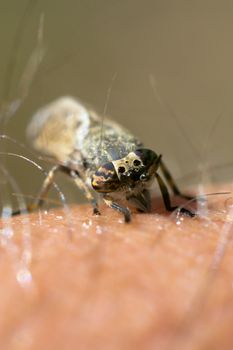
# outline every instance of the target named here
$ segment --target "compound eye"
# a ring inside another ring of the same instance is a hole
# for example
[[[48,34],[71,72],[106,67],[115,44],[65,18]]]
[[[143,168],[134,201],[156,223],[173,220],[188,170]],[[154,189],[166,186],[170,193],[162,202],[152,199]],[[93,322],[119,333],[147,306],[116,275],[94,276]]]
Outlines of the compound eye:
[[[118,168],[118,172],[122,174],[124,173],[126,169],[124,168],[126,167],[121,166]]]
[[[150,167],[156,163],[156,161],[159,161],[160,159],[155,152],[152,151],[148,149],[138,149],[134,152],[141,161],[144,166],[149,169]]]
[[[104,193],[116,191],[119,188],[120,184],[117,174],[113,165],[112,162],[110,162],[103,165],[93,174],[91,182],[93,189],[97,191],[97,192]]]
[[[137,159],[136,158],[133,162],[134,166],[138,166],[141,165],[141,161]]]

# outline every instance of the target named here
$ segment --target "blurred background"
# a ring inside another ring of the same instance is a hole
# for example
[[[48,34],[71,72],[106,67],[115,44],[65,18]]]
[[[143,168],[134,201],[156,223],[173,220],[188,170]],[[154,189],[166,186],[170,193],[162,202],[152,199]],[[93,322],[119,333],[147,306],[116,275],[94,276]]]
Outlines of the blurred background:
[[[191,0],[126,0],[122,1],[104,0],[93,1],[89,0],[30,1],[2,0],[0,4],[0,40],[1,44],[0,67],[0,84],[1,102],[6,103],[6,97],[13,101],[17,96],[18,83],[37,40],[37,33],[40,14],[44,12],[44,38],[45,54],[31,85],[28,96],[20,108],[8,122],[3,132],[17,140],[26,143],[25,130],[30,119],[37,109],[49,102],[63,95],[71,95],[89,104],[101,114],[104,109],[108,91],[115,76],[107,108],[107,115],[124,125],[142,140],[146,146],[161,154],[179,184],[184,187],[205,181],[231,181],[233,107],[232,98],[233,76],[233,1]],[[6,157],[7,170],[12,174],[25,195],[34,195],[38,190],[44,176],[34,167],[23,160]],[[67,196],[74,202],[84,197],[60,174],[58,182]],[[14,151],[31,157],[29,152],[7,142],[0,141],[2,150]],[[13,73],[9,86],[9,75],[5,79],[7,68]],[[49,165],[39,161],[48,170]]]

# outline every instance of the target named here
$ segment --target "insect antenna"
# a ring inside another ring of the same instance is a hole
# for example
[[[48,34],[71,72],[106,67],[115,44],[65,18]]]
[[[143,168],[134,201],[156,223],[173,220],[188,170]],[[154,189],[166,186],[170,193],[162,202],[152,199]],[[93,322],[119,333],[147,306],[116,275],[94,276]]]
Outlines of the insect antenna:
[[[100,150],[100,154],[102,153],[102,149],[104,140],[104,120],[106,117],[107,109],[109,102],[111,94],[113,87],[114,84],[117,77],[117,72],[115,72],[110,83],[109,88],[108,86],[106,97],[104,106],[103,113],[101,117],[100,135],[100,140],[98,149]]]

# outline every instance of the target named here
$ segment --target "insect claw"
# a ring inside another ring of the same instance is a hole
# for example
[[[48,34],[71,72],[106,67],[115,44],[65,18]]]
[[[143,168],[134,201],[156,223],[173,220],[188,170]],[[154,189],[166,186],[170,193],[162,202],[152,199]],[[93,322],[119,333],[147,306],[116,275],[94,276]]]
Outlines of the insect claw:
[[[93,208],[93,215],[98,216],[102,215],[101,214],[99,210],[97,209],[99,208]]]
[[[194,196],[181,194],[179,192],[178,196],[185,199],[189,201],[196,201],[197,200]]]
[[[178,209],[178,215],[181,213],[182,214],[189,217],[195,217],[196,215],[196,213],[194,213],[189,210],[185,208],[182,208]]]
[[[128,211],[127,214],[125,211],[124,215],[125,223],[130,223],[131,221],[131,215]]]

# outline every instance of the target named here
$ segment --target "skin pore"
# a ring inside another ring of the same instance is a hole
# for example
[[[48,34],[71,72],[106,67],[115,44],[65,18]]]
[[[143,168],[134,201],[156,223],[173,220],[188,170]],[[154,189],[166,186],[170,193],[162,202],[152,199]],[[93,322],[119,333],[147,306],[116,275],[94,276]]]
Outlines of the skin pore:
[[[231,194],[208,197],[208,213],[200,203],[201,216],[194,218],[170,216],[166,213],[158,200],[154,201],[152,214],[133,213],[131,224],[125,224],[121,215],[105,206],[101,207],[101,216],[93,217],[91,205],[72,206],[68,214],[62,208],[14,217],[8,223],[1,222],[2,234],[7,225],[11,227],[11,235],[1,236],[0,257],[1,284],[0,293],[0,349],[31,349],[51,349],[186,349],[231,349],[233,341],[232,327],[233,317],[233,272],[232,268],[233,256],[231,236],[233,215]],[[232,190],[231,186],[213,188],[206,193]],[[30,229],[30,234],[25,233],[26,227]]]

